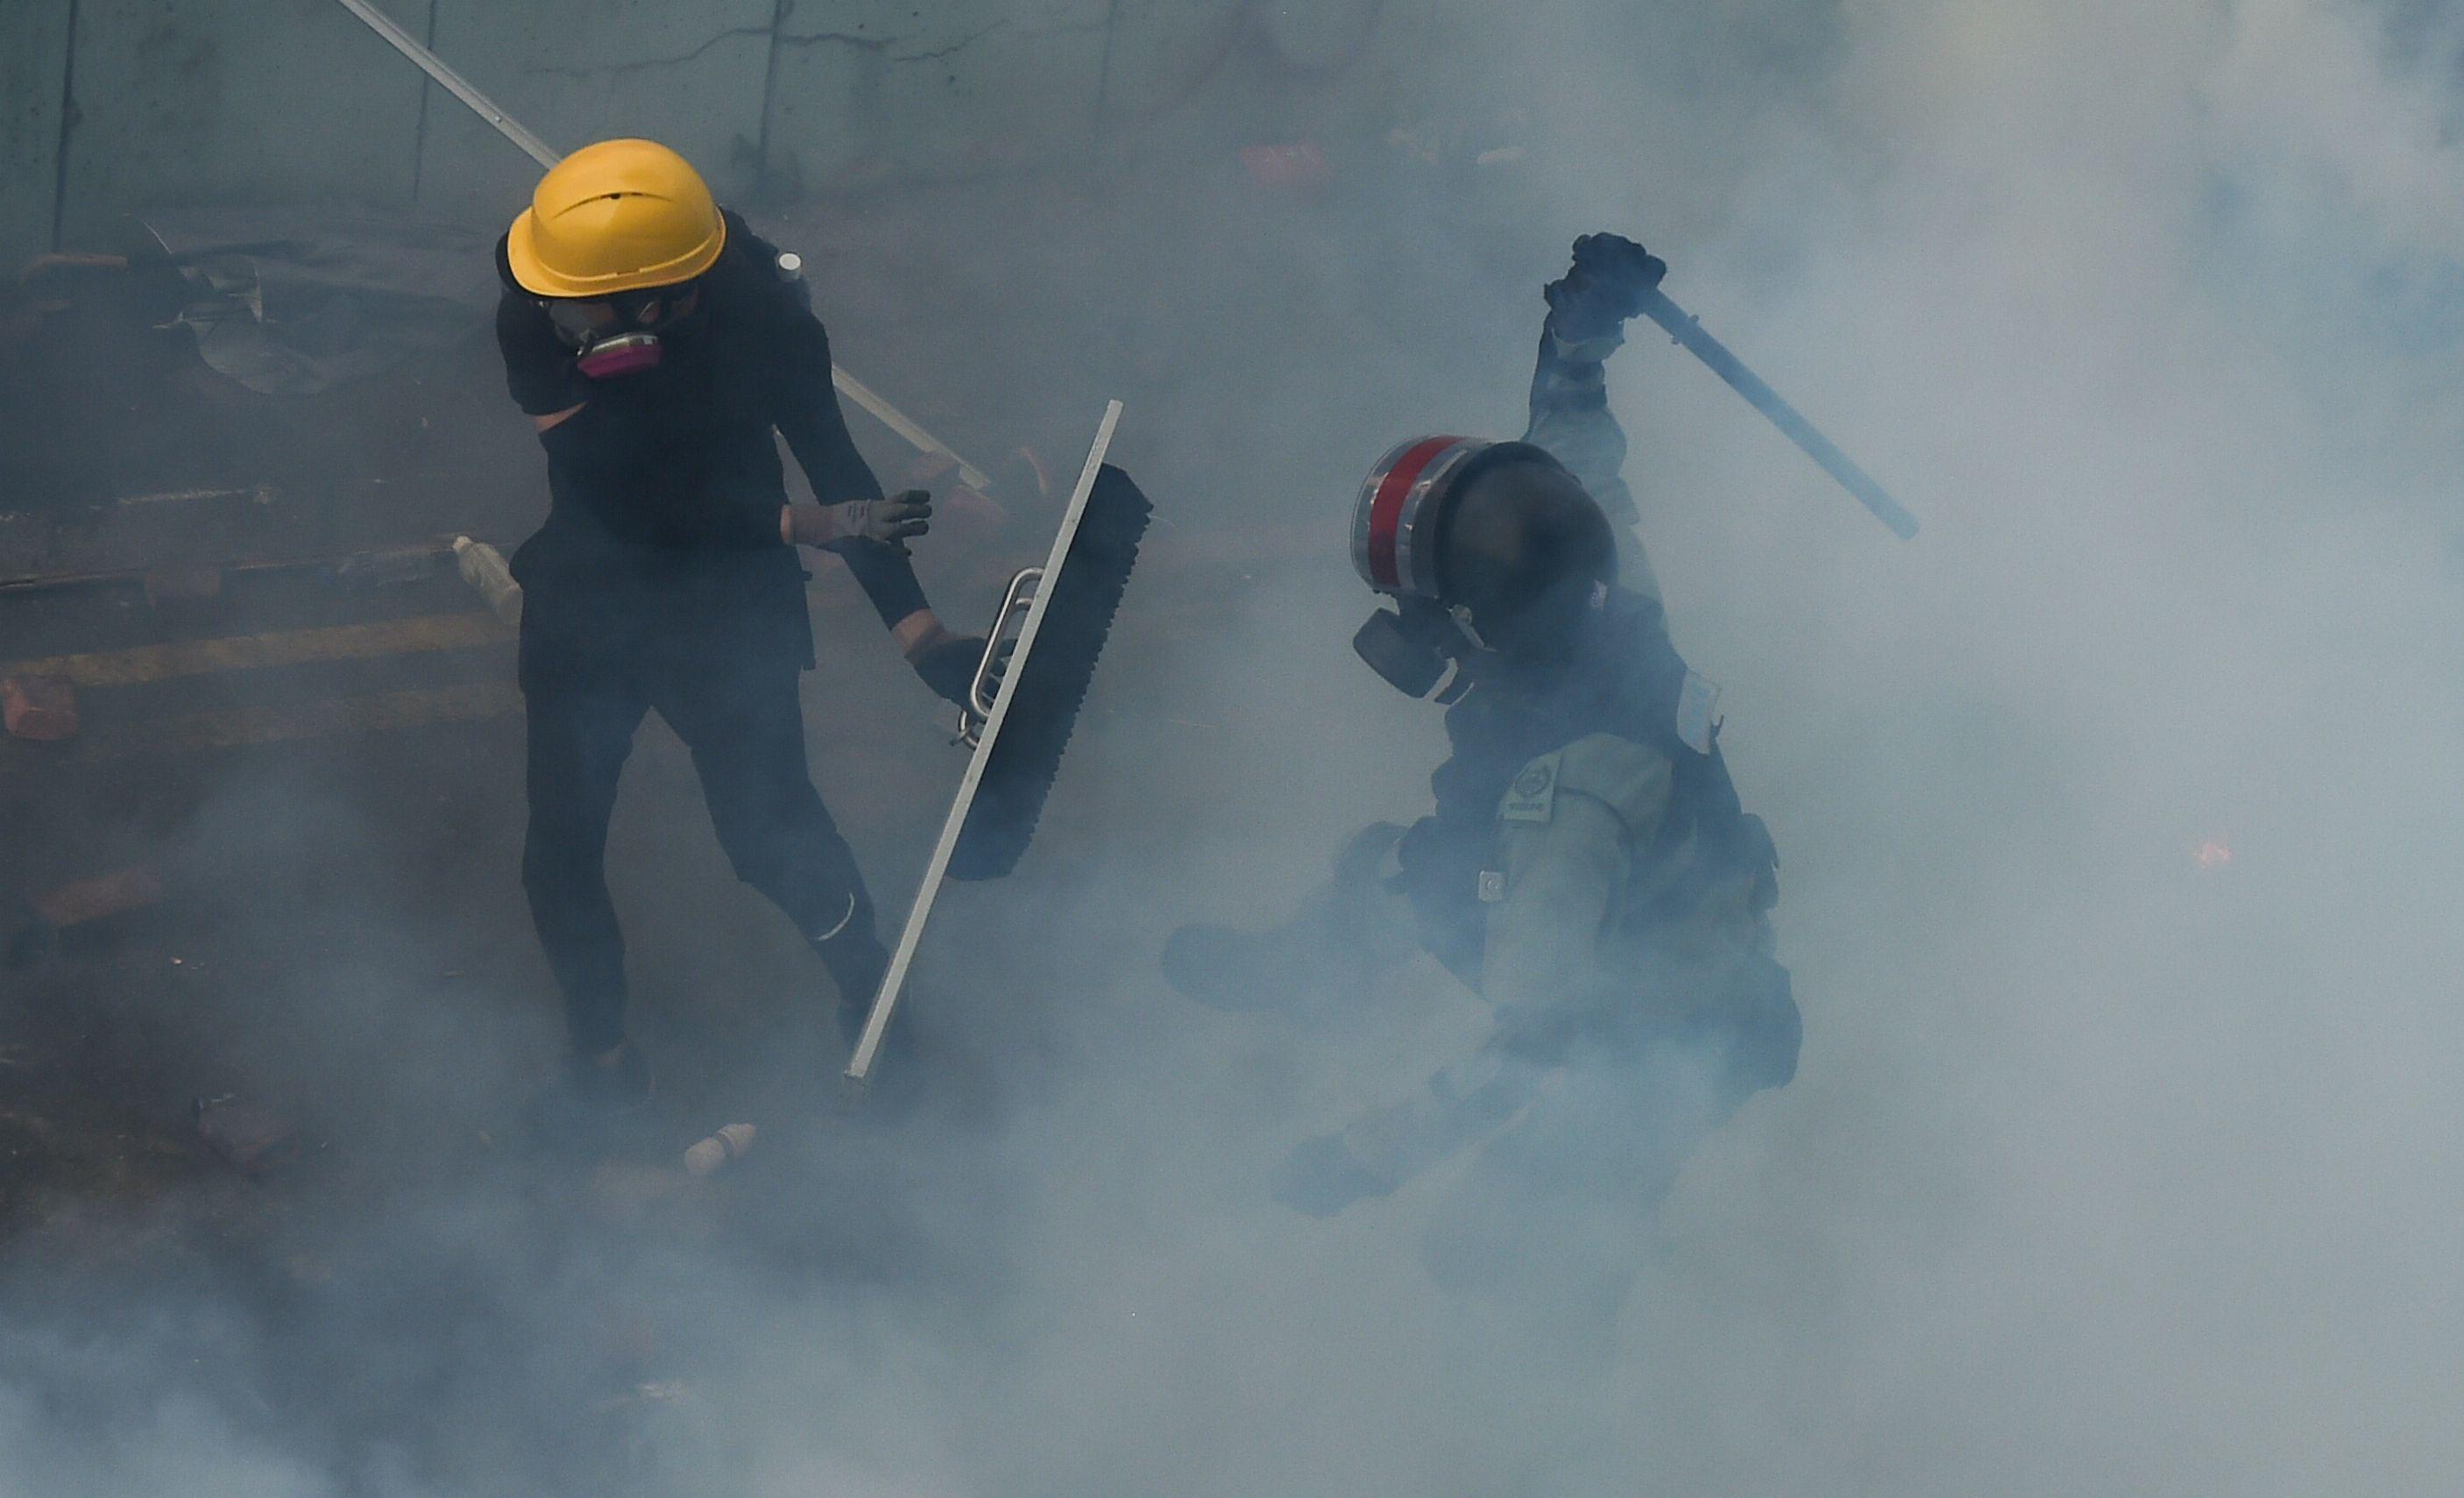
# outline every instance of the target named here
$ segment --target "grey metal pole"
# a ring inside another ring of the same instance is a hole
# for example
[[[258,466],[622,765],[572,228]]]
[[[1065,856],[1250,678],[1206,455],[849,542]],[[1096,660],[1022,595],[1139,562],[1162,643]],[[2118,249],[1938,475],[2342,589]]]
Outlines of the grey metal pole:
[[[1774,424],[1786,436],[1903,540],[1914,538],[1920,526],[1917,518],[1712,335],[1703,329],[1698,319],[1655,288],[1646,295],[1641,311]]]

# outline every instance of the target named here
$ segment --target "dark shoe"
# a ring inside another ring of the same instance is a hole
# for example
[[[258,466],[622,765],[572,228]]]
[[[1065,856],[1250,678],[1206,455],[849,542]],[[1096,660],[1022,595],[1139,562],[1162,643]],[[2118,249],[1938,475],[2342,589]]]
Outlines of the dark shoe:
[[[828,937],[807,942],[829,974],[831,992],[826,1001],[834,1010],[842,1041],[851,1050],[859,1037],[888,966],[889,956],[873,927],[869,907],[860,913],[861,917]]]

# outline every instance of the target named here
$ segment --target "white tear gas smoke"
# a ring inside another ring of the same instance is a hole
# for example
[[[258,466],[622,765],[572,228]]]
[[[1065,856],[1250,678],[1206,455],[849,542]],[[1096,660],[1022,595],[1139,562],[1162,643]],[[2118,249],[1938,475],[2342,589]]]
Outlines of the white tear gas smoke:
[[[1066,328],[1131,377],[1125,445],[1166,526],[1309,536],[1316,553],[1269,546],[1230,597],[1133,596],[1046,827],[1043,882],[927,958],[922,999],[968,1027],[979,1106],[755,1150],[717,1180],[782,1159],[720,1236],[658,1216],[657,1184],[580,1192],[509,1166],[419,1173],[382,1201],[319,1191],[272,1239],[319,1268],[269,1287],[197,1250],[174,1273],[18,1262],[0,1335],[0,1493],[414,1494],[551,1491],[589,1471],[607,1492],[1208,1494],[2431,1492],[2460,1466],[2464,1116],[2453,1103],[2464,804],[2453,793],[2464,612],[2452,544],[2464,253],[2452,18],[2315,0],[1495,5],[1392,5],[1372,55],[1423,81],[1407,118],[1325,123],[1505,153],[1440,181],[1375,165],[1300,207],[1212,202],[1185,168],[1256,131],[1236,73],[1128,156],[1083,241],[973,235],[953,275],[1089,310]],[[1630,231],[1671,259],[1675,293],[1925,518],[1902,547],[1678,350],[1640,335],[1609,370],[1679,648],[1726,688],[1727,755],[1782,849],[1781,941],[1808,1019],[1802,1072],[1715,1134],[1638,1234],[1649,1256],[1605,1370],[1552,1366],[1486,1307],[1440,1294],[1415,1251],[1435,1183],[1313,1223],[1266,1201],[1266,1167],[1297,1139],[1402,1094],[1482,1029],[1478,1006],[1424,964],[1395,1004],[1312,1030],[1197,1009],[1163,987],[1154,953],[1180,921],[1280,919],[1353,826],[1418,815],[1441,745],[1434,709],[1395,699],[1344,649],[1367,603],[1341,556],[1342,509],[1367,462],[1413,430],[1514,430],[1545,281],[1577,231]],[[692,825],[691,788],[650,754],[615,853],[627,912],[678,903],[677,949],[756,929]],[[321,1049],[361,1116],[497,1087],[507,1025],[481,1006],[390,1023],[395,1053]],[[886,906],[934,809],[870,811],[822,768]],[[748,936],[730,983],[816,983],[773,936]],[[1059,344],[981,349],[1022,387],[1080,351]],[[869,701],[892,667],[828,663],[816,693]],[[362,968],[355,1016],[417,1002]],[[668,1351],[627,1362],[639,1323]]]

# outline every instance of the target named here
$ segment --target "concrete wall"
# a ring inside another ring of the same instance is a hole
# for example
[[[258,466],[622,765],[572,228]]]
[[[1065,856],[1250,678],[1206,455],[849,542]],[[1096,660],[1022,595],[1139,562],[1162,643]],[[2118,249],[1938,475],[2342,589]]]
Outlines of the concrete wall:
[[[393,204],[408,199],[424,80],[333,0],[74,0],[76,28],[71,74],[77,111],[66,132],[63,233],[73,241],[107,232],[114,218],[139,206],[162,201],[335,200]],[[392,0],[398,19],[416,30],[426,26],[426,0]]]
[[[632,132],[678,145],[727,197],[781,196],[879,181],[945,178],[1065,157],[1138,129],[1210,77],[1236,42],[1281,50],[1301,72],[1345,67],[1389,9],[1378,0],[1319,0],[1309,8],[1233,0],[377,0],[554,146]],[[536,179],[532,165],[330,0],[0,0],[0,250],[11,262],[53,242],[110,243],[120,214],[165,203],[318,200],[361,203],[481,225],[501,220]]]
[[[840,0],[794,7],[780,37],[778,86],[773,100],[772,167],[785,186],[970,170],[1008,164],[1089,143],[1094,131],[1108,24],[1115,0],[943,0],[931,8],[933,28],[919,32],[911,0]],[[1211,8],[1205,0],[1185,0],[1192,10]]]
[[[433,48],[498,103],[557,149],[613,136],[642,134],[672,145],[706,171],[722,197],[739,196],[751,180],[759,140],[776,0],[437,0]],[[526,200],[538,168],[460,103],[439,90],[432,93],[424,149],[420,152],[418,202],[423,210],[458,219],[494,222]],[[395,143],[407,153],[413,143],[407,136]]]

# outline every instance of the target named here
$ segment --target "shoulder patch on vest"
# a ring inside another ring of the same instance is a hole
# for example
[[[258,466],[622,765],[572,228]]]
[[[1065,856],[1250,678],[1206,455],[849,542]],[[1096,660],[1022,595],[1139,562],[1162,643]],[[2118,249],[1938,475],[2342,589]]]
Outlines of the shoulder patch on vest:
[[[1504,822],[1547,824],[1551,819],[1561,762],[1561,752],[1548,754],[1529,762],[1517,774],[1501,804],[1500,817]]]

